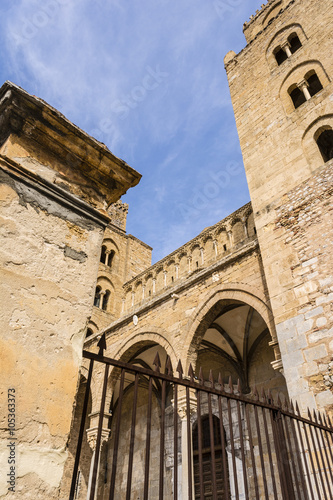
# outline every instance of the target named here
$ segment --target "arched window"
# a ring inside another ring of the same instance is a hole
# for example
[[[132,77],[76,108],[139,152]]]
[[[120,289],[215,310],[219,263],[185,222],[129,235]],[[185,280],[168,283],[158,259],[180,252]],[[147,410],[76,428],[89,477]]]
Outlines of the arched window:
[[[286,51],[279,46],[279,47],[276,48],[273,53],[278,64],[279,65],[281,65],[288,57]]]
[[[296,109],[300,106],[305,102],[306,102],[306,98],[303,92],[295,85],[293,85],[288,91],[289,94],[293,102],[295,109]]]
[[[206,498],[212,498],[212,466],[211,462],[212,458],[212,454],[210,438],[210,430],[209,415],[201,417],[202,454],[202,467],[203,471],[199,471],[199,436],[198,421],[193,429],[193,456],[194,476],[195,498],[196,500],[201,498],[200,493],[200,473],[203,473],[204,493]],[[223,469],[224,464],[228,467],[226,451],[222,449],[221,443],[220,420],[214,415],[212,416],[213,426],[215,461],[216,475],[216,482],[218,498],[225,498],[225,488],[228,492],[227,497],[230,498],[229,484],[225,485]],[[227,478],[229,474],[227,470]]]
[[[102,304],[102,308],[105,312],[107,310],[108,302],[109,302],[110,292],[111,291],[107,290],[106,291],[103,296]]]
[[[95,292],[94,302],[94,306],[98,307],[100,306],[101,294],[101,287],[99,286],[97,286]]]
[[[302,44],[297,34],[296,33],[292,33],[288,38],[289,45],[290,47],[290,51],[292,54],[294,53],[302,47]]]
[[[92,334],[93,336],[93,330],[90,328],[87,329],[86,338],[87,338],[91,336]]]
[[[106,246],[103,245],[101,251],[100,262],[104,263],[105,265],[106,261]]]
[[[323,89],[323,87],[317,75],[314,71],[310,71],[305,77],[306,82],[307,80],[308,85],[308,89],[311,96],[311,97],[318,93],[319,91]]]
[[[327,129],[322,132],[319,136],[316,142],[317,142],[318,147],[325,163],[330,160],[333,159],[333,130],[331,129]]]
[[[112,263],[114,258],[115,253],[114,250],[111,250],[108,256],[107,265],[110,267],[112,267]]]

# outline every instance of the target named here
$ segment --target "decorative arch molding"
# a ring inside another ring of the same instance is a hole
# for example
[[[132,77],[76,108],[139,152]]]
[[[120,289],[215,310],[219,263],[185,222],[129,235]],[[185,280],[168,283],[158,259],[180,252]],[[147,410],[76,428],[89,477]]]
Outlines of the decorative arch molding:
[[[266,28],[271,21],[279,14],[281,9],[282,9],[282,0],[281,0],[270,9],[264,18],[262,24],[263,28]]]
[[[286,76],[281,84],[279,94],[284,107],[287,114],[291,114],[294,110],[295,112],[295,107],[292,101],[288,92],[291,88],[296,86],[305,79],[306,75],[311,72],[315,72],[319,79],[323,88],[330,84],[330,79],[323,66],[320,61],[316,60],[308,60],[304,61],[293,68]]]
[[[161,346],[166,352],[169,355],[174,369],[177,365],[179,359],[175,350],[167,338],[167,333],[162,329],[158,327],[152,327],[148,333],[146,328],[143,328],[130,335],[118,348],[114,353],[108,353],[112,358],[126,361],[124,358],[131,348],[140,342],[153,342]]]
[[[115,353],[106,353],[115,359],[124,361],[125,362],[129,361],[134,347],[145,343],[162,347],[170,358],[174,370],[176,369],[178,362],[178,358],[174,349],[166,337],[166,332],[160,328],[155,327],[148,333],[146,329],[142,329],[130,335],[117,350]],[[119,373],[119,369],[114,367],[109,375],[108,384],[108,394],[106,403],[109,404],[116,384]]]
[[[279,46],[286,42],[289,36],[293,33],[297,35],[303,47],[306,42],[308,38],[302,26],[298,23],[293,23],[284,27],[275,34],[268,44],[266,51],[266,58],[268,63],[271,70],[278,66],[277,62],[274,55],[274,50]]]
[[[321,166],[324,162],[316,141],[317,141],[320,135],[324,130],[328,130],[333,129],[333,114],[326,114],[328,115],[321,116],[317,118],[309,124],[304,133],[302,139],[302,144],[305,155],[312,169],[315,169]]]
[[[195,364],[196,360],[196,352],[201,340],[215,313],[214,309],[222,300],[232,300],[242,302],[250,306],[258,312],[265,322],[269,331],[272,341],[276,342],[277,339],[275,326],[272,312],[263,293],[259,290],[249,285],[235,283],[222,285],[218,289],[206,296],[204,302],[196,312],[188,324],[188,332],[184,343],[183,356],[186,361],[186,371],[188,370],[190,363]]]

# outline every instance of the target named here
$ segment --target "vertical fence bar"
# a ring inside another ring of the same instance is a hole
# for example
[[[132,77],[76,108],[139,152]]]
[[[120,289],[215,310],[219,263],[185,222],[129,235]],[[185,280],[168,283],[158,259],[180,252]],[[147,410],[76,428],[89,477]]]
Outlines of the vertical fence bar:
[[[289,455],[291,463],[296,486],[297,493],[300,498],[300,488],[298,480],[297,481],[297,476],[296,465],[294,457],[295,453],[293,452],[288,425],[287,417],[283,415],[283,422],[282,426],[284,427],[285,431],[285,435],[287,439],[285,440],[286,444],[286,448],[287,447],[289,451]]]
[[[311,447],[310,444],[306,427],[307,424],[304,423],[303,427],[304,429],[304,434],[305,436],[308,449],[308,452],[311,464],[316,488],[319,499],[321,496],[321,494],[319,486],[316,472],[313,460]],[[309,478],[309,481],[311,481],[311,475]]]
[[[273,490],[275,499],[278,499],[276,484],[275,477],[273,462],[272,458],[272,454],[269,435],[268,430],[266,414],[265,408],[262,408],[262,412],[264,425],[264,429],[266,438],[267,448],[269,459],[270,469],[272,481]]]
[[[299,472],[298,477],[296,474],[296,480],[301,483],[300,486],[301,491],[303,495],[300,495],[300,499],[302,496],[307,499],[307,494],[304,493],[304,484],[306,487],[306,483],[303,479],[304,474],[303,472],[303,468],[300,455],[299,447],[299,443],[297,438],[296,429],[295,418],[291,417],[290,418],[291,433],[293,437],[293,438],[295,454],[297,459],[298,470]],[[294,408],[291,401],[291,409],[293,416],[294,414]]]
[[[328,476],[327,472],[327,468],[325,462],[323,454],[323,450],[321,444],[320,435],[320,430],[316,426],[314,432],[317,439],[321,460],[322,466],[324,473],[326,481],[328,493],[332,493]],[[314,413],[315,422],[318,423],[315,412]]]
[[[231,448],[232,456],[233,471],[234,477],[235,495],[237,500],[239,499],[238,481],[237,477],[237,473],[235,457],[234,436],[233,430],[233,426],[231,410],[231,402],[229,398],[228,397],[227,403],[228,413],[228,417],[230,433]],[[232,388],[232,382],[231,384],[231,390]]]
[[[130,500],[131,490],[132,477],[133,465],[134,447],[135,437],[136,413],[137,408],[138,388],[139,376],[139,372],[135,374],[134,392],[133,401],[132,416],[131,429],[130,444],[129,457],[128,468],[127,483],[126,496],[126,500]]]
[[[100,452],[101,444],[101,438],[103,422],[104,417],[105,405],[106,394],[108,378],[109,368],[109,364],[105,364],[105,369],[103,385],[102,398],[101,400],[100,411],[98,429],[96,443],[94,464],[93,467],[93,473],[92,478],[90,495],[89,500],[94,500],[95,496],[96,483]]]
[[[120,431],[121,417],[122,405],[124,386],[125,374],[125,370],[122,368],[121,372],[119,392],[118,402],[118,406],[117,411],[118,411],[115,431],[114,435],[115,435],[113,454],[112,469],[110,484],[110,491],[109,500],[114,500],[115,481],[116,475],[118,454],[119,442]]]
[[[250,451],[252,467],[254,480],[256,500],[260,500],[257,473],[255,459],[253,448],[253,443],[252,434],[251,423],[249,414],[248,403],[245,403],[245,411],[249,436]]]
[[[332,453],[333,445],[333,439],[332,432],[330,431],[325,430],[325,434],[327,441],[328,449],[330,454],[331,460],[331,464],[333,467],[333,451]],[[324,415],[324,421],[325,427],[328,427],[326,418]],[[323,421],[320,415],[320,421],[323,426]],[[330,439],[331,441],[331,446],[330,443]]]
[[[255,420],[257,432],[258,441],[259,449],[259,453],[261,466],[263,479],[264,488],[265,494],[265,498],[268,500],[268,494],[267,481],[265,467],[263,452],[261,436],[259,421],[258,414],[258,410],[256,404],[254,407]]]
[[[174,500],[178,500],[178,384],[174,382],[174,496]]]
[[[326,489],[322,472],[321,468],[322,469],[320,461],[318,454],[318,451],[316,445],[312,428],[312,425],[309,425],[310,435],[313,447],[313,449],[317,464],[318,468],[319,475],[321,482],[322,490],[324,494],[325,500],[329,500],[327,496]],[[308,412],[309,414],[309,418],[310,416],[310,412]]]
[[[297,426],[298,432],[299,440],[301,444],[301,450],[303,457],[303,459],[305,466],[308,479],[308,483],[311,495],[312,500],[315,500],[314,494],[312,486],[311,476],[305,448],[304,445],[304,440],[303,442],[301,423],[296,419]]]
[[[159,484],[159,500],[163,500],[164,482],[164,458],[165,436],[165,408],[166,386],[166,382],[164,379],[162,382],[162,389],[161,412],[161,417],[160,440],[160,461]]]
[[[202,448],[202,431],[201,410],[201,393],[199,390],[197,393],[197,411],[198,433],[198,442],[199,464],[199,471],[200,493],[200,500],[204,500],[204,490],[203,479]]]
[[[149,377],[148,396],[147,422],[146,431],[146,444],[145,463],[145,467],[144,490],[144,500],[148,500],[149,473],[150,457],[150,452],[151,430],[151,423],[152,401],[152,377]]]
[[[186,405],[187,427],[187,437],[188,459],[188,500],[192,500],[193,496],[192,477],[192,449],[191,442],[192,444],[191,427],[190,417],[191,418],[190,406],[189,387],[186,387]]]
[[[71,486],[69,500],[74,500],[76,487],[79,464],[82,445],[85,424],[87,413],[89,398],[92,374],[94,361],[92,358],[90,361],[87,381],[83,406],[80,427],[77,446],[75,458],[74,468],[73,470]]]
[[[210,441],[211,463],[211,467],[212,475],[211,473],[212,481],[212,486],[213,500],[217,500],[217,495],[216,474],[215,451],[214,432],[213,419],[212,408],[211,395],[209,392],[208,397],[208,405],[209,419]]]
[[[225,500],[229,500],[229,483],[227,463],[226,456],[226,446],[224,426],[223,422],[222,399],[220,395],[218,398],[219,415],[220,423],[220,433],[221,437],[222,455],[223,466],[224,488],[224,494]],[[222,393],[222,388],[223,386],[221,381],[221,383],[221,391]]]
[[[326,458],[327,463],[327,467],[329,471],[331,479],[331,486],[333,486],[333,480],[332,467],[330,466],[330,462],[327,450],[327,447],[325,443],[324,432],[326,432],[322,429],[317,430],[319,431],[322,443]],[[319,412],[319,421],[320,425],[323,425],[321,417]]]

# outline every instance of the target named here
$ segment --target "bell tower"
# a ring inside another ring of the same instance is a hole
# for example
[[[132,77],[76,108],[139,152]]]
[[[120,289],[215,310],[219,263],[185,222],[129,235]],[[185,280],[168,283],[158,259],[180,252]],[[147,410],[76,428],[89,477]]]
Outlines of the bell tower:
[[[286,379],[290,397],[299,401],[303,410],[307,407],[333,409],[333,309],[333,251],[332,197],[333,163],[333,62],[332,56],[333,6],[332,0],[270,0],[243,26],[247,45],[238,55],[231,51],[224,58],[258,235],[282,359],[282,369]]]

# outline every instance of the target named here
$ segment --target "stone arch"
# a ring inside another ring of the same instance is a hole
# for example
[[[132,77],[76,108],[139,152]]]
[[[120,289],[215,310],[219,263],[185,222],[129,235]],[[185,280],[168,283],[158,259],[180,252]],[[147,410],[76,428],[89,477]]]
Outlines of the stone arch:
[[[287,114],[291,114],[295,110],[295,106],[292,101],[290,94],[296,87],[297,89],[297,84],[304,80],[306,76],[313,72],[317,75],[323,88],[324,88],[331,82],[322,64],[317,60],[309,60],[301,63],[294,67],[287,75],[281,84],[279,94],[284,107]]]
[[[294,33],[297,35],[303,47],[307,40],[307,37],[302,26],[298,23],[293,23],[289,25],[284,27],[275,34],[268,44],[266,51],[266,56],[268,64],[271,70],[278,66],[277,62],[274,55],[275,50],[279,47],[285,42],[287,42],[288,38]]]
[[[324,160],[318,146],[317,141],[321,133],[325,130],[333,130],[333,114],[328,114],[323,116],[319,117],[310,124],[306,129],[303,135],[302,140],[302,144],[305,155],[312,169],[315,169],[324,164]]]
[[[266,28],[273,20],[279,13],[282,7],[282,0],[281,0],[270,9],[264,18],[262,22],[263,29],[264,28]]]
[[[244,225],[242,221],[239,217],[236,217],[232,222],[232,235],[233,245],[236,246],[245,240],[245,234]]]
[[[100,261],[114,271],[118,271],[117,270],[119,266],[119,248],[118,246],[112,238],[106,237],[103,241],[101,251],[101,256]],[[105,251],[108,251],[107,255],[104,255]]]
[[[186,359],[186,371],[191,363],[195,365],[197,348],[204,334],[204,332],[211,318],[215,314],[214,309],[222,300],[232,300],[242,302],[252,307],[262,318],[265,322],[269,331],[272,341],[276,341],[276,331],[272,312],[264,295],[258,290],[244,284],[228,284],[222,285],[218,289],[206,296],[204,302],[196,312],[188,324],[188,332],[184,341],[183,358]]]

